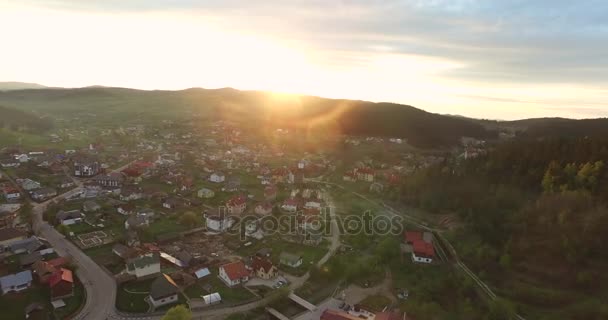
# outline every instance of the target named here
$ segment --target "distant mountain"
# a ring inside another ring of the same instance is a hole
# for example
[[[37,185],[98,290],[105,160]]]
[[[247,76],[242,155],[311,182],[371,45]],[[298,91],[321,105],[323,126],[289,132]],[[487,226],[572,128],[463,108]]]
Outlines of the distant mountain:
[[[469,119],[447,116],[431,113],[406,105],[322,98],[313,96],[281,95],[256,91],[240,91],[232,88],[208,89],[195,88],[178,91],[148,91],[120,88],[95,87],[72,89],[51,89],[23,90],[0,92],[0,104],[39,112],[55,116],[72,116],[80,114],[95,114],[95,121],[109,121],[121,123],[163,119],[190,120],[195,116],[211,119],[222,119],[262,129],[280,127],[303,131],[320,128],[351,135],[397,137],[405,138],[413,145],[423,147],[436,147],[456,144],[462,136],[481,138],[495,137],[496,133]]]
[[[38,84],[33,83],[17,82],[0,82],[0,91],[18,90],[29,89],[39,89],[48,88],[48,87]]]

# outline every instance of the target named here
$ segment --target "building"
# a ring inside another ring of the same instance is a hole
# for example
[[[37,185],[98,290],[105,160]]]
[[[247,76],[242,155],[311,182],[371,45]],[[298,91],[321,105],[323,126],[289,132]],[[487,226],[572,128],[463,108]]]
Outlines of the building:
[[[254,209],[254,212],[259,215],[268,215],[272,213],[273,207],[271,203],[267,202],[261,202],[263,203],[259,203]]]
[[[174,281],[170,276],[165,274],[161,274],[161,276],[155,279],[152,283],[150,289],[149,300],[152,305],[156,308],[166,305],[178,302],[178,296],[179,290],[177,285]]]
[[[296,212],[298,208],[299,201],[297,199],[293,198],[287,198],[283,203],[281,207],[284,211],[291,212]]]
[[[232,287],[248,281],[250,274],[245,265],[242,261],[238,261],[226,264],[219,267],[219,277],[227,286]]]
[[[121,188],[120,200],[123,201],[141,200],[144,196],[143,191],[138,187],[133,185],[129,185]]]
[[[149,226],[150,222],[148,218],[144,216],[137,215],[135,216],[131,216],[125,221],[124,225],[126,230],[132,229],[136,229],[145,227]]]
[[[38,201],[42,201],[56,196],[57,194],[57,190],[53,188],[42,188],[31,192],[31,196],[33,200]]]
[[[31,191],[37,189],[39,189],[41,186],[42,185],[38,182],[28,178],[26,179],[18,179],[17,182],[22,188],[23,189],[27,191]]]
[[[213,190],[205,188],[201,188],[203,189],[198,190],[197,195],[200,198],[205,198],[207,199],[212,198],[215,196],[215,192]]]
[[[237,195],[228,200],[226,204],[227,212],[230,214],[240,214],[244,212],[246,208],[246,200],[247,198],[243,195]]]
[[[7,201],[15,201],[19,199],[20,199],[21,195],[18,189],[11,186],[7,186],[3,188],[3,192],[4,196]]]
[[[280,263],[289,267],[296,268],[302,265],[303,261],[303,258],[299,255],[292,254],[287,252],[282,252],[280,255]]]
[[[81,223],[83,222],[84,215],[83,214],[80,210],[76,210],[64,211],[62,210],[57,213],[56,218],[58,223],[65,225],[71,225]]]
[[[356,172],[357,180],[369,182],[373,182],[374,180],[374,170],[370,168],[364,167],[365,168],[360,168],[356,170]]]
[[[274,278],[278,275],[278,268],[268,259],[256,256],[252,258],[253,260],[251,265],[254,275],[259,278],[268,280]]]
[[[88,200],[83,203],[83,211],[88,212],[95,212],[101,209],[101,204],[100,206],[97,202],[90,200]]]
[[[150,276],[159,274],[161,272],[160,265],[160,258],[158,254],[153,253],[149,253],[127,260],[126,265],[126,273],[133,275],[138,279],[145,278]]]
[[[74,176],[81,177],[91,177],[96,175],[101,171],[101,166],[99,162],[93,159],[89,159],[85,157],[80,158],[82,159],[77,159],[73,161],[73,168]]]
[[[277,185],[270,185],[264,188],[264,196],[265,200],[270,201],[272,201],[276,199],[278,191],[278,188],[275,186]]]
[[[232,227],[233,219],[229,216],[222,212],[215,214],[208,214],[206,217],[206,226],[208,230],[218,232],[224,232]]]
[[[220,183],[224,182],[226,178],[223,172],[215,172],[211,174],[209,178],[209,181],[216,183]]]
[[[123,174],[118,172],[112,172],[112,173],[100,175],[94,178],[93,179],[94,182],[99,185],[105,187],[121,187],[125,179]]]
[[[50,277],[48,281],[51,292],[51,301],[59,300],[65,298],[73,296],[74,282],[73,274],[71,270],[63,268],[59,268],[55,273],[53,273]]]
[[[3,295],[12,292],[19,292],[27,289],[31,286],[32,280],[32,275],[31,271],[27,270],[15,274],[11,274],[0,278],[0,290]]]
[[[435,257],[435,253],[432,241],[433,241],[433,237],[432,233],[428,232],[412,231],[406,231],[404,235],[404,241],[406,245],[406,251],[411,252],[412,256],[412,261],[420,263],[432,263]]]
[[[14,228],[10,227],[8,228],[4,228],[0,229],[0,252],[7,248],[12,244],[22,240],[26,239],[26,234],[23,232]]]

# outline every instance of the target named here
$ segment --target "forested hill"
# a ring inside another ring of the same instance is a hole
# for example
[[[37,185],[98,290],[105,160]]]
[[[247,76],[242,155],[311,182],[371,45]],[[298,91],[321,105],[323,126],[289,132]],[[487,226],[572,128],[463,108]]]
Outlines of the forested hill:
[[[13,131],[20,131],[36,133],[44,132],[52,127],[52,122],[48,118],[44,119],[30,113],[15,109],[2,106],[0,106],[0,129],[7,129]]]
[[[420,207],[432,212],[459,214],[466,227],[454,235],[459,251],[466,262],[505,297],[512,301],[529,319],[608,319],[608,310],[602,302],[603,297],[608,297],[608,276],[605,272],[608,262],[608,251],[604,250],[608,239],[608,136],[594,137],[558,137],[539,139],[517,138],[507,143],[500,144],[483,156],[462,162],[447,162],[419,173],[403,182],[401,199],[408,204]]]
[[[481,138],[493,138],[497,134],[470,120],[430,113],[410,106],[388,103],[376,103],[361,101],[328,99],[309,96],[279,96],[264,92],[235,90],[230,88],[213,90],[201,89],[190,89],[179,91],[147,91],[117,88],[89,87],[76,89],[43,89],[0,92],[0,104],[55,115],[73,115],[81,113],[96,113],[96,120],[108,119],[126,121],[148,119],[190,119],[193,114],[214,119],[225,119],[250,124],[254,123],[260,126],[304,128],[309,129],[316,126],[326,126],[345,134],[396,137],[406,138],[411,144],[422,147],[436,147],[456,144],[462,136]]]

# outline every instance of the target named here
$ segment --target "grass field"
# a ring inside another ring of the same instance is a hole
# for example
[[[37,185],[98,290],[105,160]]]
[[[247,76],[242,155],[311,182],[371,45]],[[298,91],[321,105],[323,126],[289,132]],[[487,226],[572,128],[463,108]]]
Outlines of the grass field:
[[[185,294],[191,298],[201,298],[202,295],[206,295],[210,293],[218,292],[222,298],[223,303],[237,303],[251,299],[256,297],[251,292],[241,286],[237,286],[230,288],[225,285],[218,277],[215,271],[212,274],[200,280],[196,283],[185,290]],[[203,289],[203,285],[211,285],[211,292],[207,292]]]

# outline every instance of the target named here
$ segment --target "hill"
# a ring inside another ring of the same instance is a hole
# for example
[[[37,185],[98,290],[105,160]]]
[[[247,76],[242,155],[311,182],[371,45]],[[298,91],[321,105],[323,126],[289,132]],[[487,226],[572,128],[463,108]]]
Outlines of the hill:
[[[211,90],[195,88],[178,91],[148,91],[120,88],[89,87],[74,89],[43,89],[0,92],[0,103],[55,116],[73,116],[81,114],[95,114],[96,121],[116,121],[120,118],[121,123],[163,119],[191,119],[195,116],[211,119],[221,119],[249,125],[254,124],[264,128],[283,127],[301,130],[309,130],[319,127],[328,127],[335,131],[346,134],[405,138],[413,145],[421,147],[436,147],[456,144],[461,136],[488,138],[495,136],[494,132],[487,130],[481,125],[470,120],[431,113],[406,105],[322,98],[318,97],[293,95],[279,95],[266,92],[252,91],[241,91],[229,88]]]
[[[48,87],[42,85],[33,83],[17,82],[0,82],[0,91],[20,90],[25,89],[41,89],[46,88]]]

